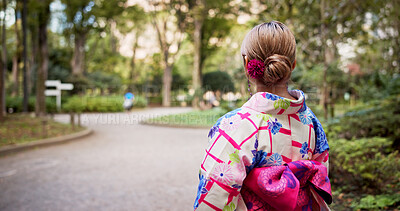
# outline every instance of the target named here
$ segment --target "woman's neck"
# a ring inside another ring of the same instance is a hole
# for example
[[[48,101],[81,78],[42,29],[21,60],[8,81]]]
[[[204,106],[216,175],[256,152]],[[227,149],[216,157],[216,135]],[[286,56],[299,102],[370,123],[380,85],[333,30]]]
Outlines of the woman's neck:
[[[265,86],[265,85],[261,83],[257,83],[256,86],[256,91],[259,92],[267,92],[283,97],[289,99],[296,100],[298,100],[291,95],[290,95],[288,91],[288,87],[286,83],[282,84],[278,84],[274,86]]]

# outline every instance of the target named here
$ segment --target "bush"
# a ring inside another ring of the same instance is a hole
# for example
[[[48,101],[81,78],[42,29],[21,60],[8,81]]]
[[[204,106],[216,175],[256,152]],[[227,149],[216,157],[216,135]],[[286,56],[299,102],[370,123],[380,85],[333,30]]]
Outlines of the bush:
[[[8,112],[11,108],[12,110],[12,112],[16,113],[24,111],[23,110],[23,97],[7,97],[6,100],[6,108]],[[56,100],[55,97],[46,97],[45,100],[46,108],[46,112],[49,113],[53,113],[57,112]],[[36,97],[32,96],[28,98],[28,112],[34,112],[35,110]]]
[[[396,207],[396,203],[400,203],[400,193],[396,193],[398,194],[386,194],[374,196],[372,195],[368,195],[364,197],[358,202],[353,202],[352,205],[353,208],[359,210],[361,209],[378,210],[386,209],[390,207]],[[399,210],[400,206],[397,206],[397,210],[398,208]]]
[[[334,140],[330,140],[330,174],[332,184],[341,189],[341,192],[356,192],[376,195],[379,194],[395,194],[400,188],[400,157],[398,151],[393,151],[390,147],[391,141],[385,138],[376,138],[365,138],[357,140],[348,140],[342,139]]]
[[[111,92],[116,92],[120,90],[121,84],[121,79],[118,75],[97,71],[89,74],[88,75],[89,84],[91,87],[95,87],[98,88],[102,90],[108,90]]]
[[[136,94],[134,101],[133,107],[142,108],[146,107],[147,106],[147,102],[146,98],[145,98],[141,96],[137,96]]]
[[[400,107],[398,106],[400,103],[400,95],[395,96],[391,96],[385,99],[378,101],[373,101],[367,104],[358,107],[347,113],[335,123],[328,126],[338,132],[338,137],[348,139],[366,137],[373,137],[377,136],[390,138],[395,141],[394,145],[399,147],[400,141],[400,131],[397,126],[400,125]]]
[[[216,91],[218,90],[224,93],[227,92],[234,91],[234,85],[231,77],[228,73],[220,71],[213,71],[215,72],[211,72],[204,74],[203,79],[203,86],[205,87],[205,91],[211,90],[212,91]]]
[[[160,105],[162,104],[162,96],[153,96],[155,97],[151,97],[147,98],[149,99],[149,104],[153,104]]]
[[[67,102],[63,105],[63,112],[76,112],[78,113],[83,112],[120,112],[124,111],[123,106],[123,96],[98,96],[94,97],[86,96],[74,96],[69,98]],[[144,97],[139,96],[135,96],[134,107],[142,108],[147,106],[147,102]]]

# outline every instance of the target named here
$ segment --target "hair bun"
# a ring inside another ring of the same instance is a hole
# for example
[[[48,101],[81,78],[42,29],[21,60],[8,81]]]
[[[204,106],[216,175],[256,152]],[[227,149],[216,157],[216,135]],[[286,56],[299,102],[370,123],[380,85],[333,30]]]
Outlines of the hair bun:
[[[265,64],[265,68],[264,75],[263,79],[265,83],[273,84],[288,80],[290,78],[291,74],[291,68],[292,64],[287,56],[277,54],[273,54],[273,55],[268,57],[264,62]]]

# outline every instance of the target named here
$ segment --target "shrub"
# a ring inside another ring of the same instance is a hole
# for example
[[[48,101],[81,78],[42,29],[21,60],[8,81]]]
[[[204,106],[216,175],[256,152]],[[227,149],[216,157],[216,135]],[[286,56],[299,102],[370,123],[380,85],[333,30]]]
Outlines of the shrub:
[[[22,112],[23,110],[23,97],[7,97],[6,100],[6,106],[7,112],[10,108],[15,113]],[[46,97],[45,100],[46,108],[46,112],[49,113],[53,113],[57,112],[56,100],[55,97]],[[34,112],[35,110],[36,97],[32,96],[28,98],[28,112]]]
[[[353,192],[366,193],[375,195],[380,194],[395,194],[400,187],[400,157],[398,152],[390,149],[391,141],[385,138],[374,137],[376,138],[365,138],[357,140],[334,139],[329,141],[330,147],[330,175],[332,184],[341,189],[342,192]]]
[[[84,103],[82,103],[82,99],[78,97],[70,97],[66,103],[61,106],[63,106],[63,110],[65,111],[79,113],[83,112],[85,109]]]
[[[373,101],[367,104],[359,106],[351,111],[346,113],[343,117],[333,124],[329,125],[330,128],[334,128],[338,133],[338,137],[349,139],[353,138],[368,137],[373,137],[378,136],[383,137],[387,137],[394,140],[394,146],[399,146],[400,142],[400,131],[397,126],[400,125],[400,107],[398,106],[400,103],[400,95],[396,96],[391,96],[385,99],[378,101]]]
[[[98,96],[94,97],[88,96],[75,96],[70,98],[69,98],[67,102],[63,105],[63,111],[66,112],[120,112],[124,111],[123,106],[123,96]],[[144,97],[139,96],[135,96],[134,105],[132,106],[141,108],[147,106],[147,102]]]
[[[220,71],[213,71],[215,72],[211,72],[204,74],[203,79],[203,83],[206,91],[210,90],[212,91],[216,91],[218,90],[224,93],[227,92],[234,91],[234,85],[231,77],[228,73]]]
[[[352,207],[357,210],[363,209],[374,210],[379,210],[386,209],[390,207],[395,207],[396,203],[400,203],[400,193],[395,193],[397,194],[384,194],[375,196],[371,195],[368,195],[364,197],[358,202],[356,201],[352,203]],[[398,208],[399,210],[400,206],[397,206],[397,210]]]
[[[133,106],[139,108],[143,108],[147,106],[147,102],[146,98],[142,97],[143,96],[138,96],[136,95],[135,97]]]

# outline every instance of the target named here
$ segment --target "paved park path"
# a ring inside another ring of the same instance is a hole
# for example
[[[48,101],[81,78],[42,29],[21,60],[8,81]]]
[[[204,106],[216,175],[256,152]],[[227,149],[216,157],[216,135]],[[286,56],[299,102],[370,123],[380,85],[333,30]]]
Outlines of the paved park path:
[[[133,210],[137,211],[158,210],[192,210],[198,182],[198,170],[207,142],[207,129],[194,129],[172,128],[142,125],[137,123],[142,119],[164,114],[185,112],[189,109],[175,108],[154,108],[129,113],[107,114],[82,114],[82,123],[94,130],[94,134],[73,142],[26,151],[0,158],[0,210]],[[60,115],[55,117],[57,121],[67,121],[67,115]]]

